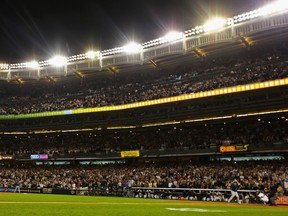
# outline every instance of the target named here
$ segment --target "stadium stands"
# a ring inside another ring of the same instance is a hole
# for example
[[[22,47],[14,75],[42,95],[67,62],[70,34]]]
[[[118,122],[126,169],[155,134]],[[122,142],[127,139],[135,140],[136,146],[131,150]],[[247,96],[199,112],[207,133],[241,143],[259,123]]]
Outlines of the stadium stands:
[[[254,53],[246,53],[243,55],[232,57],[223,56],[216,59],[208,59],[204,61],[183,69],[176,68],[175,71],[162,71],[162,78],[157,74],[151,75],[148,81],[146,77],[138,79],[128,77],[124,80],[116,81],[110,80],[99,88],[98,83],[94,84],[90,82],[75,93],[68,91],[74,89],[71,87],[66,91],[67,85],[62,92],[62,96],[55,88],[43,94],[42,90],[35,98],[28,91],[21,97],[18,95],[12,95],[8,98],[4,99],[6,95],[3,95],[1,102],[0,114],[4,115],[11,114],[20,114],[73,109],[117,105],[168,97],[199,92],[227,87],[278,79],[287,77],[287,57],[288,50],[278,50],[274,46],[274,51],[258,50]]]
[[[243,35],[242,23],[231,40],[246,42],[246,46],[222,44],[219,31],[215,33],[218,39],[207,42],[199,36],[199,41],[203,44],[196,47],[207,51],[207,55],[200,55],[192,43],[192,30],[187,32],[187,41],[193,48],[185,50],[184,54],[168,57],[160,52],[169,46],[169,50],[178,46],[173,43],[169,45],[162,41],[159,49],[150,43],[143,44],[147,50],[143,53],[149,60],[144,65],[128,66],[130,55],[126,58],[128,62],[121,64],[121,74],[105,61],[113,59],[114,64],[123,54],[118,49],[102,52],[103,57],[110,55],[101,62],[103,73],[95,70],[86,74],[87,78],[78,73],[79,78],[68,76],[54,78],[47,72],[46,80],[40,79],[29,82],[5,83],[5,88],[0,89],[0,189],[7,190],[14,188],[16,183],[23,189],[36,189],[42,192],[52,189],[65,189],[69,190],[84,189],[87,195],[123,195],[147,198],[178,198],[208,200],[225,200],[231,181],[236,178],[241,184],[241,199],[250,202],[258,202],[255,192],[259,190],[269,193],[270,184],[282,185],[282,195],[288,195],[288,172],[287,167],[288,153],[288,92],[287,88],[288,68],[288,50],[285,36],[278,35],[277,28],[262,35],[259,44],[248,45]],[[27,72],[25,66],[11,64],[12,72],[2,65],[0,73],[10,75],[19,69],[19,74]],[[153,51],[160,53],[152,69],[146,65],[153,60]],[[95,64],[88,61],[85,55],[78,55],[79,64]],[[125,108],[128,104],[136,103],[142,106]],[[248,22],[256,32],[255,21]],[[225,94],[212,94],[212,90],[225,92]],[[275,17],[271,17],[271,23],[277,24]],[[104,108],[99,111],[84,108]],[[169,188],[161,192],[154,188]],[[210,40],[210,33],[202,37]],[[114,109],[116,105],[124,106],[118,110]],[[252,35],[257,39],[262,32]],[[176,189],[184,189],[179,193],[175,193]],[[46,70],[54,73],[48,65]],[[259,26],[266,27],[261,20]],[[287,18],[284,12],[283,23]],[[47,62],[42,62],[43,69]],[[72,63],[66,67],[74,67]],[[214,51],[209,55],[209,49]]]

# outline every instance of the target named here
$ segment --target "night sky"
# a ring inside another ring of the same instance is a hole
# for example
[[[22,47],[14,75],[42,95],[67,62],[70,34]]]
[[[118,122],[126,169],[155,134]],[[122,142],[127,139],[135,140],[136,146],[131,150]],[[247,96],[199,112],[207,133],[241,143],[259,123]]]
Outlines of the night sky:
[[[177,31],[183,31],[205,23],[207,20],[216,16],[228,17],[252,10],[262,6],[272,0],[133,0],[85,0],[81,1],[73,0],[66,1],[62,0],[1,0],[0,13],[0,63],[5,62],[11,63],[28,61],[33,59],[40,60],[47,60],[56,54],[69,55],[84,53],[90,49],[97,50],[102,50],[125,45],[130,41],[135,41],[140,43],[163,36],[168,32],[172,30]]]

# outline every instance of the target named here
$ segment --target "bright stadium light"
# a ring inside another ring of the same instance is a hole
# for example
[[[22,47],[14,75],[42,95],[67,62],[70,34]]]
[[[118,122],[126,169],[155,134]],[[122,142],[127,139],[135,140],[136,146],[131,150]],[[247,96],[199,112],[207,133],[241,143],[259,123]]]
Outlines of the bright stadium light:
[[[9,69],[9,64],[5,64],[1,63],[0,66],[1,71],[2,70],[6,70]]]
[[[39,67],[39,63],[36,61],[30,61],[32,62],[27,62],[26,64],[28,68],[32,68],[35,69]]]
[[[279,0],[274,3],[268,4],[268,5],[263,7],[259,9],[259,14],[263,16],[268,15],[273,13],[282,11],[288,8],[288,1],[286,0]]]
[[[171,42],[176,40],[183,39],[183,33],[181,32],[177,32],[173,31],[168,33],[163,37],[158,39],[160,39],[160,43],[162,43]]]
[[[269,4],[265,6],[252,11],[241,14],[233,17],[233,22],[229,21],[227,21],[228,26],[229,25],[233,25],[231,24],[241,22],[248,20],[262,16],[266,16],[274,13],[281,12],[288,9],[288,1],[286,0],[280,0],[273,3]]]
[[[216,30],[220,29],[220,28],[224,27],[227,22],[227,19],[220,18],[217,18],[213,19],[205,23],[203,26],[205,32]]]
[[[123,47],[123,51],[129,54],[130,52],[130,54],[133,53],[140,53],[142,49],[142,46],[141,45],[134,42],[130,42],[130,43],[124,46]]]
[[[28,62],[20,63],[10,64],[10,69],[21,69],[30,68],[35,69],[39,67],[39,63],[36,61],[30,61],[32,62]]]
[[[286,0],[279,0],[275,3],[278,4],[282,11],[283,10],[288,9],[288,1]]]
[[[92,51],[88,51],[86,54],[87,58],[92,59],[97,58],[95,57],[99,57],[99,52],[97,51],[98,52]]]
[[[67,62],[67,58],[63,56],[57,56],[53,57],[53,58],[49,60],[49,64],[53,65],[54,66],[59,67],[64,66]]]

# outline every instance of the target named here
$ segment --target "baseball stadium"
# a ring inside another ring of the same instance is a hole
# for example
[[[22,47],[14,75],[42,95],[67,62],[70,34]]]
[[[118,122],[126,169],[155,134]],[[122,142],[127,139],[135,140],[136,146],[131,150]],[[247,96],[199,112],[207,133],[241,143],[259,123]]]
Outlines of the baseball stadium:
[[[220,215],[283,216],[288,214],[288,23],[288,0],[277,0],[230,17],[216,17],[182,32],[172,31],[155,39],[141,43],[131,42],[123,46],[104,50],[90,50],[85,53],[69,56],[57,55],[50,59],[18,62],[2,62],[0,66],[0,215],[54,215],[153,216]]]

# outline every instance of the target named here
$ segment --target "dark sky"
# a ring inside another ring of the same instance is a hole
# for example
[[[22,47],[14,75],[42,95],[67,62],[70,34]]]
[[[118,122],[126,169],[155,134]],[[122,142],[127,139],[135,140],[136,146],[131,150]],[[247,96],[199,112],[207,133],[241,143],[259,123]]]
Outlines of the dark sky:
[[[140,43],[163,36],[171,30],[182,31],[203,24],[207,20],[215,16],[221,16],[228,17],[252,10],[262,6],[267,2],[271,2],[271,0],[133,0],[85,0],[81,1],[77,0],[1,0],[0,15],[0,63],[5,62],[11,63],[28,61],[32,59],[41,60],[49,59],[56,54],[71,55],[83,53],[90,49],[98,50],[102,50],[125,45],[128,41],[135,41]]]

